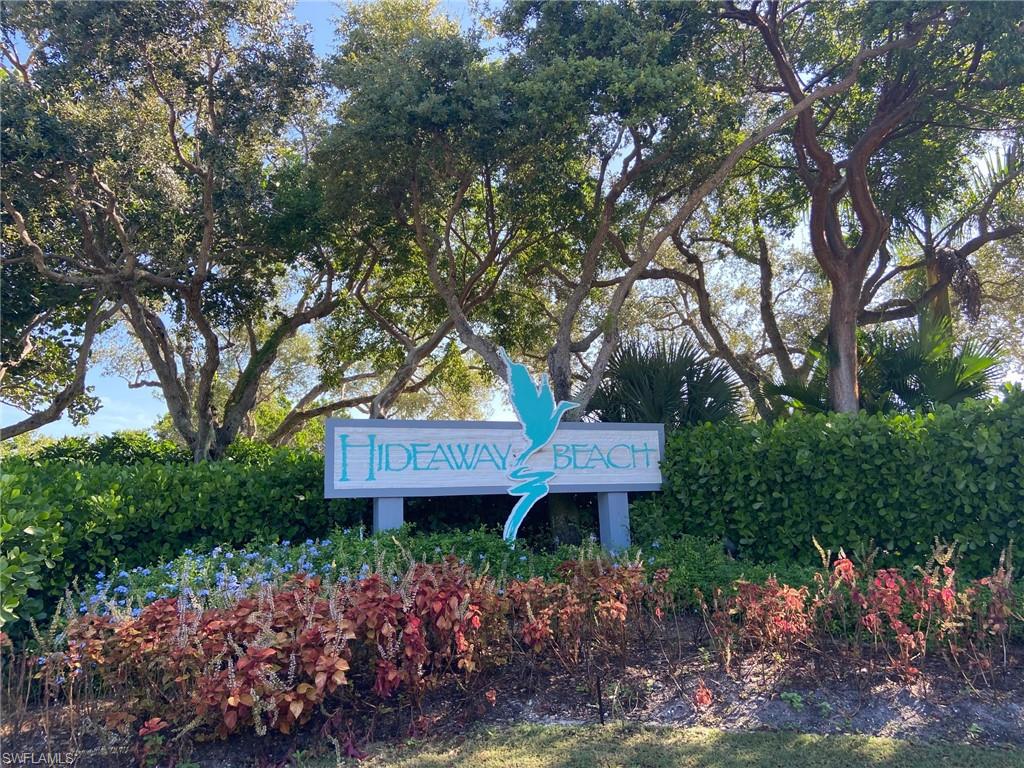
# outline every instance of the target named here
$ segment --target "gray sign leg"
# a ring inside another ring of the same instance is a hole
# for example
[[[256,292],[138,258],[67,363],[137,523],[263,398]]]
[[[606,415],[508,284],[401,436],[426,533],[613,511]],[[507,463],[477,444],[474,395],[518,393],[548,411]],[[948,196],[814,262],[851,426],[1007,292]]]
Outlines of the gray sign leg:
[[[629,547],[631,542],[630,532],[628,494],[624,492],[598,493],[598,506],[601,544],[611,552],[617,552]]]
[[[373,532],[375,533],[386,530],[400,528],[403,524],[404,520],[403,505],[404,501],[402,497],[373,498]]]

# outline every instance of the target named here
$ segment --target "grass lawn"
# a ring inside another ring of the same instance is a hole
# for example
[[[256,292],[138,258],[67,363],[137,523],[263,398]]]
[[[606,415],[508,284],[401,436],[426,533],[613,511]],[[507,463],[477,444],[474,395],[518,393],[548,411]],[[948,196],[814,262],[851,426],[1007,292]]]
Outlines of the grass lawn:
[[[842,768],[858,766],[884,766],[890,768],[1024,768],[1024,751],[945,744],[917,744],[884,738],[846,735],[832,736],[769,732],[741,733],[699,728],[647,727],[620,725],[580,727],[524,726],[472,730],[465,738],[443,742],[412,743],[382,752],[359,764],[367,768],[556,768]],[[328,762],[298,763],[306,768],[324,768],[335,763],[332,757]]]

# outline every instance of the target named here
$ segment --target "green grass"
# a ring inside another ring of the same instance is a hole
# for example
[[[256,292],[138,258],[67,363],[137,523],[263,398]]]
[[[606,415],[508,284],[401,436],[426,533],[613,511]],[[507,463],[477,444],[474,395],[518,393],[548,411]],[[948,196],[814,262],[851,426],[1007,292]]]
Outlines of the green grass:
[[[843,768],[850,766],[898,768],[1013,768],[1024,766],[1024,751],[942,743],[916,744],[904,741],[856,735],[821,735],[767,732],[740,733],[701,728],[646,727],[625,725],[572,727],[522,725],[509,728],[476,729],[463,738],[451,741],[411,743],[374,754],[370,759],[359,764],[364,768],[589,768]],[[334,765],[334,758],[324,762],[298,763],[305,768],[326,768]]]

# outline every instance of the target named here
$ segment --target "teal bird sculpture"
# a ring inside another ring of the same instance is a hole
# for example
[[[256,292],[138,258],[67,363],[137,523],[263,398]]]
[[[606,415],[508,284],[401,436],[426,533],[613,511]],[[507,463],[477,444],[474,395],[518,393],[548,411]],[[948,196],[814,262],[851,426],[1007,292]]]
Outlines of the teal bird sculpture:
[[[498,353],[507,368],[511,403],[529,443],[525,451],[519,455],[515,466],[523,466],[528,458],[547,444],[553,437],[563,414],[568,410],[578,407],[578,402],[561,401],[556,404],[549,382],[547,374],[543,374],[539,385],[535,385],[526,366],[512,361],[503,348],[499,348]]]
[[[534,383],[526,366],[513,362],[502,347],[498,352],[507,369],[511,403],[528,441],[527,448],[518,457],[508,477],[514,484],[509,490],[510,494],[520,497],[510,514],[504,527],[503,538],[510,544],[514,542],[519,528],[532,506],[549,492],[549,483],[556,474],[554,470],[533,470],[524,465],[529,457],[545,446],[554,436],[562,415],[568,410],[578,407],[577,403],[565,401],[556,403],[546,374],[542,376],[539,386]]]

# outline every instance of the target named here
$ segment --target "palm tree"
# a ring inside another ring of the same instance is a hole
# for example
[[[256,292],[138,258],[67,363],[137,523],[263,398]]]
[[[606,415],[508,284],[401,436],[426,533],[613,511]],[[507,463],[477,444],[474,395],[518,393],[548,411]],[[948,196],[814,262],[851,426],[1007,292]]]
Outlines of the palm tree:
[[[684,339],[671,345],[663,341],[646,342],[634,340],[621,343],[611,360],[602,385],[589,404],[588,416],[599,421],[663,423],[670,429],[707,422],[715,422],[737,416],[740,407],[741,387],[726,364],[705,355],[691,339]]]
[[[934,318],[930,312],[924,314],[912,329],[895,331],[879,329],[860,336],[860,408],[870,413],[932,411],[939,404],[956,405],[968,399],[981,399],[988,396],[1000,379],[1002,371],[1002,354],[997,341],[978,342],[970,339],[957,348],[948,317]],[[824,350],[812,350],[815,360],[806,382],[801,385],[768,385],[765,393],[779,397],[795,410],[828,412],[827,383],[828,359]]]
[[[985,342],[968,340],[957,348],[948,317],[934,318],[930,312],[924,314],[915,328],[903,331],[878,331],[864,336],[865,372],[875,393],[886,396],[893,409],[903,412],[931,411],[940,403],[954,406],[968,399],[980,399],[988,396],[1001,377],[1002,358],[998,342],[992,340]]]

